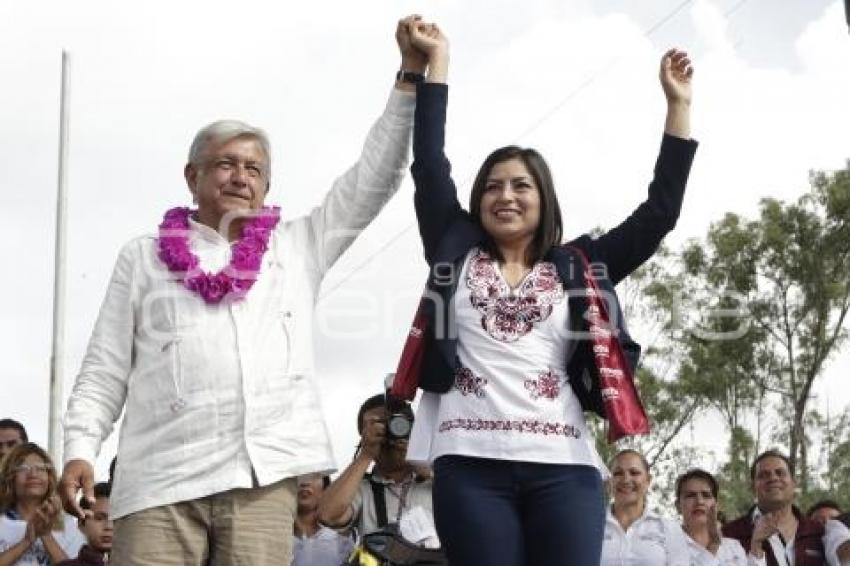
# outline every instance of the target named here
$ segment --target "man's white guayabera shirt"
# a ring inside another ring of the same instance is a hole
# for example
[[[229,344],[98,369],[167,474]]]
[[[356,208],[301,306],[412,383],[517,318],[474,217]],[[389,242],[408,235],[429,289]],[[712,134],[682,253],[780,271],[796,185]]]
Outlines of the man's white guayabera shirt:
[[[394,89],[384,112],[370,130],[359,161],[335,181],[322,204],[305,217],[279,224],[272,236],[257,281],[243,301],[206,305],[197,294],[185,290],[157,258],[157,236],[136,238],[122,248],[65,414],[65,462],[78,458],[93,463],[123,409],[115,484],[110,503],[114,518],[159,505],[195,499],[235,488],[267,485],[287,477],[332,470],[335,466],[313,376],[313,309],[323,275],[398,189],[407,168],[415,95]],[[214,230],[193,221],[190,228],[190,245],[206,271],[217,271],[228,263],[230,244]]]

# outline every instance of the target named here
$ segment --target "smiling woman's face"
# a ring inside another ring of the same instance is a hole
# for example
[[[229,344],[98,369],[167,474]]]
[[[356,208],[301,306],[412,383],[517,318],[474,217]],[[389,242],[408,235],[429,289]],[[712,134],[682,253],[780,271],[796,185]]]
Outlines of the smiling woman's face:
[[[526,246],[530,244],[540,223],[541,207],[540,192],[532,175],[522,160],[517,157],[495,164],[488,175],[480,204],[480,220],[483,228],[498,246],[520,243]]]
[[[613,463],[611,470],[611,486],[615,506],[644,505],[651,480],[650,476],[644,465],[642,460],[637,454],[626,452],[617,457]]]
[[[227,142],[210,148],[203,157],[203,161],[199,166],[191,165],[187,168],[186,175],[187,181],[197,200],[200,216],[204,218],[215,218],[220,219],[229,212],[262,208],[268,185],[268,161],[259,141],[250,137],[237,137]]]
[[[48,469],[50,464],[46,462],[37,454],[31,453],[26,456],[15,472],[15,494],[18,501],[26,499],[41,500],[47,494],[49,487],[49,474]]]

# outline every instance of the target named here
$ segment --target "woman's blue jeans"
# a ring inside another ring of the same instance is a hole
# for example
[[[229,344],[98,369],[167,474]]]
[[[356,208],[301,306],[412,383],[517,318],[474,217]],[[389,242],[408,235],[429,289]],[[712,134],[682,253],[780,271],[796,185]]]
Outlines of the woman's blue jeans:
[[[599,566],[605,519],[605,511],[601,478],[598,469],[589,466],[531,463],[447,455],[438,458],[434,464],[433,505],[437,531],[451,566]]]

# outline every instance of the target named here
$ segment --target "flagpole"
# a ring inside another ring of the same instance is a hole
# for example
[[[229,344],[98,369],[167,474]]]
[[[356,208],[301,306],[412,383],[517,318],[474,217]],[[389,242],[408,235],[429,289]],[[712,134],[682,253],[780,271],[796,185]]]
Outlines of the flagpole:
[[[48,451],[56,466],[62,467],[62,430],[61,426],[64,376],[63,368],[65,341],[65,273],[66,239],[66,196],[69,120],[69,53],[63,49],[62,57],[58,167],[55,238],[54,271],[53,321],[50,384],[49,426],[48,433]]]
[[[844,0],[845,12],[845,17],[848,25],[848,29],[850,29],[850,0]]]

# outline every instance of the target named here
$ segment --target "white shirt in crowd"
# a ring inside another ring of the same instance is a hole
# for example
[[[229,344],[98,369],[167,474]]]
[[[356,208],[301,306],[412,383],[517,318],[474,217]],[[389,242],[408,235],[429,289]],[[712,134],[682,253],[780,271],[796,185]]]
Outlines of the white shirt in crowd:
[[[826,524],[825,533],[823,540],[827,561],[829,566],[849,566],[850,562],[839,563],[837,551],[840,546],[845,543],[850,544],[850,530],[843,522],[836,520],[829,520]]]
[[[459,369],[456,373],[454,387],[445,394],[422,393],[408,449],[408,460],[419,463],[432,462],[441,456],[450,454],[506,460],[595,466],[607,478],[607,469],[598,457],[579,402],[570,386],[566,370],[566,356],[568,345],[568,300],[554,265],[548,262],[538,262],[517,287],[512,290],[503,277],[496,262],[481,250],[473,249],[467,254],[452,305],[457,326]]]
[[[353,539],[349,536],[344,536],[329,528],[321,526],[313,536],[294,536],[292,566],[339,566],[344,564],[354,549]]]
[[[796,561],[795,552],[795,541],[793,538],[785,543],[779,533],[777,533],[770,536],[767,540],[774,557],[778,559],[783,556],[788,566],[794,566]],[[759,507],[755,506],[752,513],[753,524],[763,515]]]
[[[194,499],[236,488],[268,485],[290,476],[333,471],[335,465],[313,375],[313,311],[321,281],[327,270],[376,215],[400,185],[408,160],[415,95],[394,88],[383,114],[370,130],[358,162],[334,182],[324,201],[307,216],[280,223],[273,233],[256,283],[243,301],[208,306],[197,294],[186,291],[158,259],[156,235],[134,239],[122,249],[65,414],[65,462],[78,458],[94,464],[102,444],[124,408],[110,514],[116,518],[147,508]],[[214,230],[193,221],[190,230],[190,245],[204,270],[217,271],[229,262],[230,243]]]
[[[432,493],[433,483],[431,479],[417,481],[413,475],[399,483],[385,478],[375,472],[372,476],[372,480],[383,485],[388,523],[403,523],[406,516],[420,517],[426,523],[424,533],[437,535],[434,527]],[[340,528],[340,532],[349,532],[353,527],[359,537],[380,530],[373,488],[367,476],[361,482],[351,504],[352,517],[349,524]],[[412,543],[423,543],[419,537],[408,538]]]
[[[686,535],[679,524],[673,520],[662,517],[646,508],[641,516],[631,524],[626,532],[608,508],[607,512],[602,551],[601,566],[690,566],[690,553]]]
[[[81,547],[86,543],[86,539],[78,527],[76,518],[65,514],[62,530],[52,532],[53,537],[69,559],[76,558]],[[13,514],[5,513],[0,516],[0,552],[7,550],[22,540],[25,535],[27,525],[26,521],[15,518]],[[50,558],[40,539],[35,541],[19,560],[15,562],[15,566],[39,566],[51,564]]]
[[[713,554],[686,534],[686,537],[690,554],[691,566],[764,566],[766,563],[765,557],[757,558],[748,554],[737,540],[732,538],[722,537],[717,553]]]

